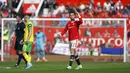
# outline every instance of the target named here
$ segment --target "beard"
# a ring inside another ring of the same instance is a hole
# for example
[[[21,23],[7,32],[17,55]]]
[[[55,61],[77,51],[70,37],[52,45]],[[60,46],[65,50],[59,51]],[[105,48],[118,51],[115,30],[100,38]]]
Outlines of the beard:
[[[71,21],[75,21],[75,19],[71,19]]]

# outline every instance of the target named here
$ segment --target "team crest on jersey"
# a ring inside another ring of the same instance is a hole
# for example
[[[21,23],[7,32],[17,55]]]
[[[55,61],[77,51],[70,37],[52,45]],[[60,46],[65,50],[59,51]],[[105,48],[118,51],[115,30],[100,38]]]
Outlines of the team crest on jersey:
[[[28,27],[32,27],[31,23],[30,25],[29,23]]]

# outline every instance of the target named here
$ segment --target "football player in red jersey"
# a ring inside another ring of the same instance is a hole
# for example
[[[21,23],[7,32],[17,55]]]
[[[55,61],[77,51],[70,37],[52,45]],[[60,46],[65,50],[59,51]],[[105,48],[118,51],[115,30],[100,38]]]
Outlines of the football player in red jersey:
[[[74,11],[69,13],[70,19],[70,20],[66,25],[66,26],[61,34],[62,37],[68,30],[69,38],[70,45],[69,43],[70,49],[70,57],[69,66],[65,69],[71,69],[72,68],[72,64],[74,60],[77,62],[78,66],[76,68],[77,71],[78,69],[82,68],[82,65],[80,63],[79,57],[77,51],[78,42],[79,36],[79,27],[82,23],[83,22],[81,17],[75,8],[74,7]],[[75,19],[76,13],[78,15],[79,21],[76,21]]]

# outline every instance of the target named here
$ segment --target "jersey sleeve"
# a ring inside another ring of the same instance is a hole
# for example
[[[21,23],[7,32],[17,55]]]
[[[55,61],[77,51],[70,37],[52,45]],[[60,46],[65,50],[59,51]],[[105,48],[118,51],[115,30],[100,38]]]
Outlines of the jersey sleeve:
[[[23,31],[25,28],[25,24],[23,22],[20,27]]]
[[[45,34],[43,32],[42,34],[43,38],[46,38]]]
[[[44,37],[44,42],[46,42],[46,37],[44,33],[42,33],[43,39]]]
[[[83,22],[82,18],[79,18],[79,21],[77,21],[78,25],[82,24]]]

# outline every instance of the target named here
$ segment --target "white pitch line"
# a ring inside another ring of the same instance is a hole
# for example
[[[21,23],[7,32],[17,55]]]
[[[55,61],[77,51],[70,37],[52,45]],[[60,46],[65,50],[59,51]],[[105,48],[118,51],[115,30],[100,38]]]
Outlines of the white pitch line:
[[[0,66],[0,69],[11,69],[11,67],[8,67]]]

